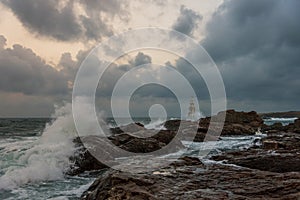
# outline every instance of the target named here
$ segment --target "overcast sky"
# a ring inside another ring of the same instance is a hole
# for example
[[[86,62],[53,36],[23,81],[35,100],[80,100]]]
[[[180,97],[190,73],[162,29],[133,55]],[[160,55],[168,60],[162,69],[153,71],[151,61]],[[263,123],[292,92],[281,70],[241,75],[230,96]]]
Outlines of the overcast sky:
[[[54,105],[61,105],[65,102],[71,101],[73,84],[76,73],[80,65],[92,48],[116,34],[126,31],[143,27],[157,27],[173,29],[187,35],[203,46],[215,62],[222,76],[225,85],[228,103],[228,108],[247,111],[254,110],[261,112],[277,111],[300,110],[299,98],[300,94],[300,22],[300,0],[204,0],[200,1],[188,0],[173,1],[169,0],[53,0],[1,0],[0,8],[0,117],[48,117],[54,110]],[[200,109],[206,114],[210,113],[209,93],[202,79],[184,59],[164,52],[145,50],[140,50],[123,56],[116,61],[105,74],[105,78],[100,81],[97,93],[97,104],[100,110],[105,110],[109,105],[109,98],[116,82],[126,71],[143,64],[159,63],[163,67],[169,66],[175,68],[189,80],[200,102]],[[170,115],[178,115],[178,104],[173,93],[165,88],[157,86],[142,87],[133,95],[130,110],[137,115],[143,115],[154,104],[161,104],[166,107]],[[199,57],[199,52],[190,50],[185,54],[192,57]],[[171,74],[163,76],[155,72],[157,79],[161,78],[171,80]],[[141,77],[145,71],[136,71],[135,77]],[[174,80],[174,86],[182,87],[178,81]],[[136,78],[130,77],[128,84]],[[101,58],[97,58],[97,62],[101,62]]]

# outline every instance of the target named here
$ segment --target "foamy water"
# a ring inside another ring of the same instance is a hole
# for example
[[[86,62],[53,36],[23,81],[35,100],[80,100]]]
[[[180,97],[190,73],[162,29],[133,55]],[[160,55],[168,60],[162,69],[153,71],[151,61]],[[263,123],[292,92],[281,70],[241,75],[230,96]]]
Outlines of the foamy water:
[[[293,122],[299,118],[296,117],[292,117],[294,118],[272,118],[264,119],[265,124],[269,125],[273,125],[275,123],[280,123],[285,126],[291,123],[295,123]]]

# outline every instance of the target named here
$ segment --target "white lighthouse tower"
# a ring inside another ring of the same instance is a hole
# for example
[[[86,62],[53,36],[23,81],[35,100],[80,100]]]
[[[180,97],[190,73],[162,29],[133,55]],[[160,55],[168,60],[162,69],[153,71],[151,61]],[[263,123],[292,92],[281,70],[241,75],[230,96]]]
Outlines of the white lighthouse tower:
[[[192,97],[190,101],[189,110],[188,115],[188,119],[193,120],[195,119],[196,108],[195,107],[194,98]]]

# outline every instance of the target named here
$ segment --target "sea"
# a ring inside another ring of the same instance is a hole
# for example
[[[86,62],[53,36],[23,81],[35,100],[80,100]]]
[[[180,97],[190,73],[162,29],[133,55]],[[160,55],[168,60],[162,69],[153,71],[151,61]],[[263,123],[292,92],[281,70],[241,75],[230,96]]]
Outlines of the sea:
[[[52,118],[14,118],[0,119],[0,199],[15,200],[19,199],[22,200],[43,200],[47,199],[56,200],[72,200],[79,199],[82,194],[92,183],[96,177],[90,174],[86,173],[76,176],[65,175],[72,164],[68,158],[73,155],[76,150],[72,141],[76,134],[75,128],[69,108],[63,108],[57,111],[56,116]],[[234,149],[242,149],[249,148],[258,137],[262,136],[254,136],[230,137],[221,138],[217,143],[216,148],[211,152],[214,154]],[[145,118],[136,118],[135,121],[144,124],[146,128],[153,129],[163,129],[163,120],[157,119],[156,120]],[[189,156],[197,155],[197,151],[210,146],[203,143],[184,144],[189,146]],[[280,122],[284,125],[292,122],[297,118],[270,118],[265,120],[265,124],[269,124]],[[105,119],[111,126],[115,126],[113,118]]]

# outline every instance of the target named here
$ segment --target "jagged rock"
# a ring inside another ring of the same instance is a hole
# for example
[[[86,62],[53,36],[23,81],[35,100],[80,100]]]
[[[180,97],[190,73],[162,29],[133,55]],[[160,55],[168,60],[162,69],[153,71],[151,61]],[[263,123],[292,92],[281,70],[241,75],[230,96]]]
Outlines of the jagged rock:
[[[73,155],[70,159],[73,164],[68,172],[69,175],[76,175],[82,173],[86,171],[98,170],[102,169],[107,168],[107,166],[94,157],[88,149],[83,145],[82,138],[77,137],[72,141],[74,142],[77,149],[74,156]]]

